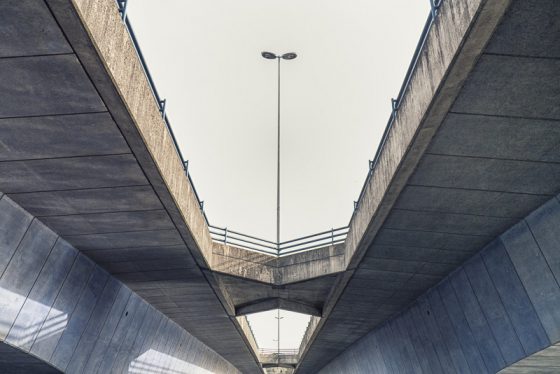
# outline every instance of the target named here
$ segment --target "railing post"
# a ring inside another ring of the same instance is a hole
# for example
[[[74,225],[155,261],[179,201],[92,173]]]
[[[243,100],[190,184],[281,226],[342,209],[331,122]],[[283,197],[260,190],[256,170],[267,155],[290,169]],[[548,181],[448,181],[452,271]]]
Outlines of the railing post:
[[[225,230],[224,239],[224,244],[226,244],[227,246],[228,234],[228,230],[226,226]]]
[[[186,175],[188,176],[188,170],[189,164],[189,160],[185,160],[187,161],[183,161],[183,164]]]
[[[393,99],[392,97],[391,101],[391,105],[393,113],[394,114],[398,109],[398,105],[399,103],[397,99]]]
[[[117,2],[119,9],[119,13],[121,13],[121,17],[124,22],[126,19],[127,4],[128,0],[118,0]]]
[[[203,211],[204,211],[204,201],[201,201],[199,202],[200,206],[200,210]]]
[[[166,107],[166,99],[164,99],[159,101],[160,111],[162,115],[162,119],[163,117],[165,120]]]
[[[331,244],[334,245],[334,228],[331,228]]]
[[[436,18],[437,14],[438,16],[438,11],[442,3],[442,0],[430,0],[432,18]]]

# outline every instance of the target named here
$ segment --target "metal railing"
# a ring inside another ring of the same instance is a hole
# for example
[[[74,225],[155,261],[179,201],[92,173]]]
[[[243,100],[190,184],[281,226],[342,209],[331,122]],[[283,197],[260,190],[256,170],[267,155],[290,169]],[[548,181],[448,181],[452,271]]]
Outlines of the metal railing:
[[[116,0],[121,17],[127,29],[140,62],[147,79],[157,105],[167,128],[170,134],[176,152],[181,162],[186,175],[192,188],[199,205],[201,211],[207,224],[208,224],[208,219],[204,210],[204,201],[201,200],[195,187],[191,176],[189,172],[189,162],[184,158],[177,141],[169,120],[166,114],[166,99],[162,99],[158,92],[155,84],[144,57],[132,27],[127,16],[127,0]]]
[[[279,350],[271,348],[272,349],[260,348],[259,350],[259,354],[263,355],[267,355],[276,356],[280,353],[280,356],[293,356],[298,355],[299,351],[299,349],[281,349]]]
[[[183,166],[184,170],[198,202],[202,214],[209,227],[213,240],[258,252],[277,256],[281,256],[319,248],[344,242],[347,236],[349,226],[339,228],[279,243],[274,242],[223,228],[210,225],[204,209],[204,203],[200,198],[189,172],[188,161],[183,156],[166,113],[166,99],[162,99],[158,92],[143,55],[131,25],[127,17],[127,0],[116,0],[120,14],[128,31],[155,100],[167,128],[171,136],[175,150]],[[360,192],[358,199],[354,203],[354,208],[350,223],[358,208],[365,193],[366,188],[380,159],[381,153],[387,141],[389,133],[393,125],[404,96],[408,89],[413,75],[424,47],[429,32],[444,0],[430,0],[431,10],[408,68],[403,82],[396,99],[391,99],[392,110],[388,121],[373,160],[369,161],[369,170]]]
[[[347,226],[329,230],[314,234],[301,237],[278,243],[257,237],[244,234],[224,228],[209,225],[211,236],[214,241],[270,255],[280,256],[292,254],[324,247],[345,242],[349,227]]]
[[[429,32],[438,14],[439,10],[442,5],[444,0],[429,0],[431,8],[428,18],[426,22],[405,76],[404,80],[399,91],[397,98],[391,99],[391,113],[373,160],[369,160],[369,170],[360,192],[358,199],[354,203],[354,209],[351,220],[354,216],[359,206],[365,192],[367,186],[379,161],[381,153],[387,141],[389,133],[394,123],[399,108],[402,102],[402,100],[409,87],[413,75],[424,47]]]

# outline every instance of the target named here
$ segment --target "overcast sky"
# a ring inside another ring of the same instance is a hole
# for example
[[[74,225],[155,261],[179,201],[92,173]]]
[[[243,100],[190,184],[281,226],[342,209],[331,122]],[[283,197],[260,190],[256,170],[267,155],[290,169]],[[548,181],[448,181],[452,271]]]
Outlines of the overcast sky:
[[[128,14],[161,96],[167,99],[167,113],[183,153],[190,162],[189,167],[196,187],[205,203],[205,210],[212,224],[273,240],[276,235],[276,62],[263,59],[260,51],[296,52],[299,58],[282,64],[281,240],[286,240],[336,227],[347,225],[367,172],[368,160],[373,158],[390,113],[390,99],[397,95],[429,11],[429,0],[355,0],[351,2],[338,0],[129,0]]]

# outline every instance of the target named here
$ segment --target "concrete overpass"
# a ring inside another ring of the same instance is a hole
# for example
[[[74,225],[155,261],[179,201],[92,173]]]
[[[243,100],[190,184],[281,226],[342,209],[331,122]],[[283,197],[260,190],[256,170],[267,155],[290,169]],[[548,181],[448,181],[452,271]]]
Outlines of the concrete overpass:
[[[446,0],[435,5],[404,88],[396,102],[387,132],[367,179],[344,242],[277,258],[213,240],[193,187],[129,33],[114,0],[6,0],[0,3],[0,186],[0,369],[9,372],[227,372],[260,373],[274,361],[260,354],[244,315],[278,307],[313,315],[297,357],[283,357],[280,372],[315,373],[456,373],[534,372],[559,367],[555,354],[560,335],[559,205],[556,196],[560,189],[560,46],[560,4],[552,0]]]

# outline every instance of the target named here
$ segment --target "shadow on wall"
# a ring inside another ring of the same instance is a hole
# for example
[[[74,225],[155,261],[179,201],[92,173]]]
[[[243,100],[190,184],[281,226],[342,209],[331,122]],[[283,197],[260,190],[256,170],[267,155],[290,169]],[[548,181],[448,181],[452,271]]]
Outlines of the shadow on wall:
[[[154,373],[167,374],[180,374],[184,373],[195,374],[212,374],[214,373],[196,365],[163,353],[153,349],[149,349],[131,362],[128,369],[128,373],[135,374],[150,374]],[[166,363],[165,366],[158,363]]]

